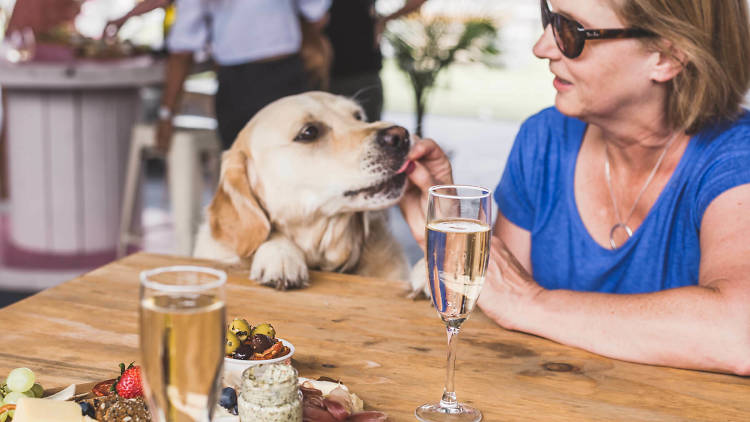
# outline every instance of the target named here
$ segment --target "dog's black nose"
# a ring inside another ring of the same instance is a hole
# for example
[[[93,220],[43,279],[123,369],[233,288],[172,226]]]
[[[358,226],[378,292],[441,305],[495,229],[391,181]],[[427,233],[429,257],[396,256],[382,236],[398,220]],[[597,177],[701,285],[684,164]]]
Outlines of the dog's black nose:
[[[405,128],[398,126],[392,126],[388,128],[380,130],[377,135],[377,140],[378,144],[389,149],[404,151],[408,151],[410,142],[409,139],[409,133]]]

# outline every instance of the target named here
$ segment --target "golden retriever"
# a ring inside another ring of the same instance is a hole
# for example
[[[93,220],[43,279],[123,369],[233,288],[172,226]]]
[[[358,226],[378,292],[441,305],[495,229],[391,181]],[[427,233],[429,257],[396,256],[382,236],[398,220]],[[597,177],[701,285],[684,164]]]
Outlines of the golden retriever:
[[[255,115],[240,133],[230,149],[223,153],[219,186],[206,211],[206,219],[199,229],[194,252],[195,257],[246,263],[250,269],[250,278],[260,283],[282,289],[301,287],[308,284],[308,268],[357,274],[406,281],[408,276],[407,262],[400,246],[389,231],[385,209],[398,202],[405,188],[406,175],[403,171],[411,144],[409,134],[404,128],[385,122],[366,123],[362,108],[352,100],[322,92],[310,92],[280,99],[267,106]]]

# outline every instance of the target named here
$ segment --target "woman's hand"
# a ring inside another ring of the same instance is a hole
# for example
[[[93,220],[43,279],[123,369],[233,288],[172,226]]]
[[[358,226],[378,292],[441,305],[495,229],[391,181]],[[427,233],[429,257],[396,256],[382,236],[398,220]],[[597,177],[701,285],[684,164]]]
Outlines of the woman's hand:
[[[415,143],[407,158],[413,161],[413,168],[408,171],[408,183],[405,194],[399,204],[403,215],[410,228],[415,239],[420,246],[425,250],[425,227],[426,219],[425,215],[428,197],[428,189],[432,186],[442,184],[453,184],[451,165],[443,150],[431,139],[421,139],[415,136]]]
[[[544,289],[535,282],[532,277],[512,254],[500,238],[492,235],[491,244],[491,253],[488,271],[483,289],[477,303],[486,315],[506,329],[519,329],[519,318],[523,316],[525,307],[535,299]]]

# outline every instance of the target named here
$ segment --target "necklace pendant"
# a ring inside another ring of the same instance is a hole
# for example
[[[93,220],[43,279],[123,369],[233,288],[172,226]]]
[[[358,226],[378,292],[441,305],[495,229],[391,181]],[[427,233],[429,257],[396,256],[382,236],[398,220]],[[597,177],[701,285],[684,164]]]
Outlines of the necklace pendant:
[[[629,240],[632,237],[633,233],[631,228],[625,223],[619,222],[612,226],[610,231],[609,238],[612,251],[619,248],[614,239],[614,233],[619,229],[623,229],[626,233]]]

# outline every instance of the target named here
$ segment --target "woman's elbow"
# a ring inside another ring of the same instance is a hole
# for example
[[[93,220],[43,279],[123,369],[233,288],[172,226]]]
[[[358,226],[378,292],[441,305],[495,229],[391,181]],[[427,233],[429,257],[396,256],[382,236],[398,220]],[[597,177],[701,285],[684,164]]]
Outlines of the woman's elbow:
[[[716,344],[710,346],[717,365],[720,371],[742,376],[750,376],[750,284],[744,283],[721,283],[716,291],[721,295],[720,310],[715,316],[718,320],[713,324],[715,333],[719,334]]]
[[[736,350],[732,353],[733,357],[730,367],[731,372],[737,375],[744,376],[750,376],[750,325],[746,325],[738,337],[736,346]]]
[[[735,322],[728,325],[732,327],[726,334],[728,340],[726,344],[730,347],[726,348],[727,353],[727,369],[734,374],[744,376],[750,376],[750,303],[739,305],[740,311],[735,315],[739,318],[734,318]]]

